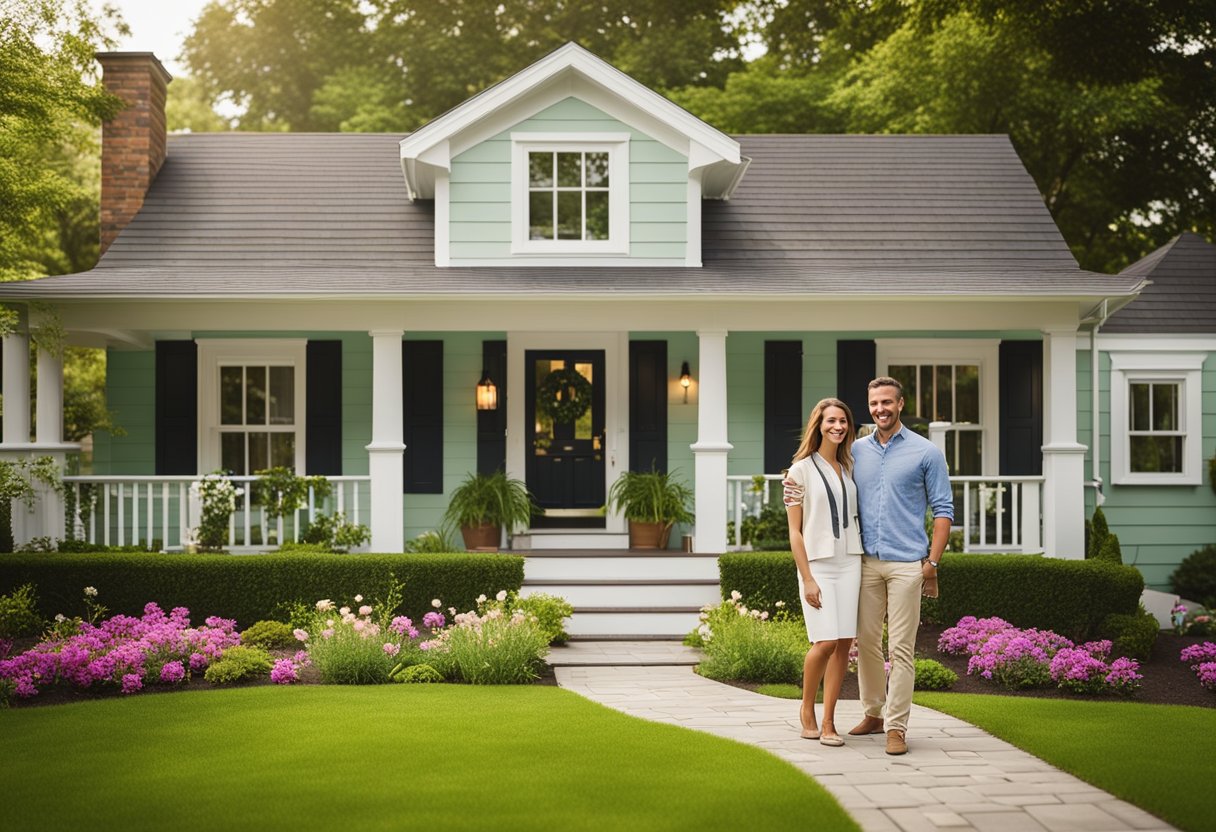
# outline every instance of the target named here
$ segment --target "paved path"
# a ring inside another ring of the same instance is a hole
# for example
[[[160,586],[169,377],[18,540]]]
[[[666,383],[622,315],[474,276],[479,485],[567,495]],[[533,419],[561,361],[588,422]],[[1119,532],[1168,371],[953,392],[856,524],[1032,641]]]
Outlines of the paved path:
[[[689,665],[670,666],[673,655],[686,660],[697,653],[669,642],[576,642],[551,652],[559,685],[595,701],[637,717],[696,729],[762,747],[793,764],[824,785],[868,832],[1006,832],[1104,832],[1118,830],[1171,830],[1167,823],[956,718],[914,705],[910,723],[908,755],[886,756],[884,736],[848,737],[844,748],[830,748],[799,738],[798,702],[765,696],[698,677]],[[836,718],[842,733],[861,719],[860,702],[841,701]],[[604,664],[610,656],[629,661],[629,666]]]

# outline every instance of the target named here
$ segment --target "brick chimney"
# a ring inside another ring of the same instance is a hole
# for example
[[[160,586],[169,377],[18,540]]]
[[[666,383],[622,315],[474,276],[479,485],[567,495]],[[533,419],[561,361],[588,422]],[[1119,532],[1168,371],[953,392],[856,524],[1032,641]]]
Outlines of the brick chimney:
[[[166,88],[172,78],[152,52],[106,52],[95,55],[103,69],[103,83],[107,90],[127,102],[127,107],[103,125],[101,176],[100,253],[104,254],[119,233],[137,213],[150,186],[166,157]]]

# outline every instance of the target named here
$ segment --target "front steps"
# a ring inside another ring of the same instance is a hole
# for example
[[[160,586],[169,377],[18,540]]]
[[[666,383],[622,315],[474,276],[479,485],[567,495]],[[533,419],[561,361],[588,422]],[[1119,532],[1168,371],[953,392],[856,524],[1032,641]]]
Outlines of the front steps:
[[[679,640],[698,625],[701,607],[720,602],[717,555],[691,554],[674,551],[586,551],[566,550],[562,551],[533,551],[525,554],[525,575],[521,594],[545,593],[565,597],[576,609],[565,627],[572,640]]]

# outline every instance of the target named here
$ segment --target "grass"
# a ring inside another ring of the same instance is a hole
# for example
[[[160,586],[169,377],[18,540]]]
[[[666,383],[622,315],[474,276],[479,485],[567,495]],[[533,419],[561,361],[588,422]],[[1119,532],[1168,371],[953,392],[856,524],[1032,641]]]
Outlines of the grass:
[[[802,698],[802,688],[795,684],[783,683],[775,683],[761,685],[757,687],[757,692],[764,695],[777,698],[797,700]]]
[[[915,702],[963,719],[1022,749],[1185,830],[1212,829],[1213,815],[1208,756],[1203,737],[1216,737],[1216,709],[1116,701],[1104,702],[943,693],[916,693]]]
[[[822,788],[791,766],[757,748],[692,731],[632,718],[555,687],[393,686],[360,687],[260,687],[141,696],[0,712],[0,782],[4,782],[6,828],[163,830],[356,828],[362,832],[384,829],[632,829],[665,830],[718,828],[743,824],[756,828],[801,828],[811,816],[826,829],[857,830],[857,826]]]

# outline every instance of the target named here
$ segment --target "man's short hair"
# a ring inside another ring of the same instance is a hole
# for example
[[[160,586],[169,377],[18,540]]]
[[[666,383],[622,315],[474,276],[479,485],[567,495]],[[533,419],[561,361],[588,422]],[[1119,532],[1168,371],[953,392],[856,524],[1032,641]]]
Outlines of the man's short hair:
[[[877,388],[886,386],[890,386],[896,388],[899,399],[903,397],[903,386],[897,379],[887,376],[882,376],[874,379],[868,383],[867,391],[872,391]]]

